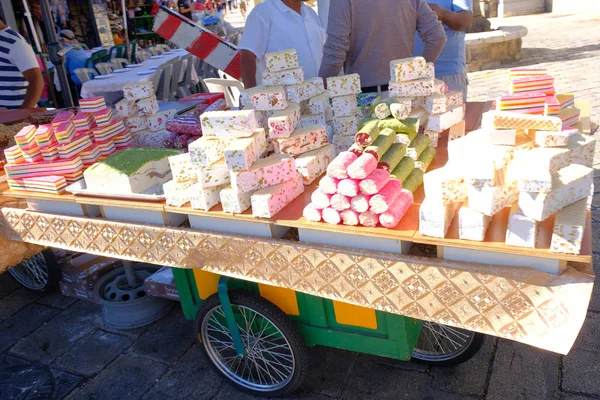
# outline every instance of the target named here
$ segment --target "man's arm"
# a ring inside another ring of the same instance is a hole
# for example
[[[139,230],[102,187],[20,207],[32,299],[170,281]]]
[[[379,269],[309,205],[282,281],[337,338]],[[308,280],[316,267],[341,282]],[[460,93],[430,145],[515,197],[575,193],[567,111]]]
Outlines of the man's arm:
[[[328,17],[327,36],[323,51],[323,57],[319,72],[319,77],[326,78],[336,76],[339,74],[346,60],[350,45],[350,34],[352,29],[351,22],[350,4],[349,0],[331,0],[330,5],[330,9],[334,12],[330,12]]]
[[[418,0],[417,9],[417,31],[424,44],[423,56],[427,62],[435,62],[442,50],[447,40],[444,29],[435,12],[427,5],[426,0]]]
[[[26,71],[22,72],[23,75],[29,84],[26,93],[25,98],[20,108],[31,108],[35,107],[40,99],[44,84],[44,83],[40,68],[33,68]]]
[[[463,10],[456,12],[446,9],[435,4],[428,4],[432,9],[438,16],[439,20],[450,28],[455,31],[465,32],[471,27],[473,15],[471,10]]]
[[[242,79],[245,88],[248,89],[252,88],[256,86],[256,78],[257,62],[257,58],[255,54],[248,50],[240,50],[240,59]]]
[[[179,7],[179,11],[181,14],[192,11],[194,9],[191,7],[186,8],[182,6],[183,7]]]

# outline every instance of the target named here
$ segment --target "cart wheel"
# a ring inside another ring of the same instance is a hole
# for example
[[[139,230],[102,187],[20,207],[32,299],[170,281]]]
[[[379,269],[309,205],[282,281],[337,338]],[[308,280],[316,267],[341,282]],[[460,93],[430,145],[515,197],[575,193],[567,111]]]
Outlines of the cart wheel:
[[[457,365],[468,360],[475,355],[482,345],[484,335],[477,333],[430,322],[423,322],[423,324],[419,338],[412,355],[413,359],[431,364],[443,366]]]
[[[16,280],[23,286],[31,291],[42,292],[47,292],[52,290],[58,285],[60,278],[60,272],[53,252],[49,247],[41,252],[13,267],[8,270],[12,277]]]
[[[244,356],[237,355],[234,344],[218,295],[214,294],[203,302],[197,314],[195,325],[196,335],[202,342],[206,352],[216,369],[226,377],[229,383],[239,390],[253,395],[267,397],[279,397],[292,393],[302,385],[308,368],[308,355],[301,336],[296,327],[281,310],[271,303],[257,296],[241,291],[231,291],[229,294],[232,308],[246,352]]]

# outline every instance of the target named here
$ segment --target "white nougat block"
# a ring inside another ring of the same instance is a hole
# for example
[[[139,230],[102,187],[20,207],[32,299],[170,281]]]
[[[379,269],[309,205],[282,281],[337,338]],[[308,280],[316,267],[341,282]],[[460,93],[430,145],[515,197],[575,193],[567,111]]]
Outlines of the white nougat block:
[[[220,191],[226,187],[226,185],[220,185],[204,188],[202,188],[200,184],[196,184],[189,189],[190,195],[190,205],[192,209],[197,209],[205,211],[209,211],[211,208],[220,203]]]
[[[203,188],[226,184],[230,182],[230,175],[224,157],[215,163],[209,166],[204,167],[204,166],[197,168],[198,174],[198,179],[199,185]]]
[[[325,114],[302,114],[298,127],[303,128],[311,126],[318,125],[322,127],[326,127],[327,125],[326,118]]]
[[[266,137],[264,129],[258,129],[250,138],[238,138],[233,140],[224,150],[224,157],[229,170],[249,170],[253,163],[257,161],[266,151]]]
[[[273,139],[281,137],[287,137],[293,133],[300,121],[301,116],[300,105],[296,103],[288,103],[288,107],[286,109],[278,111],[272,114],[268,119],[269,133],[269,137]]]
[[[512,206],[508,222],[505,243],[508,245],[521,247],[534,248],[536,247],[539,222],[529,218],[524,215],[517,204]]]
[[[251,197],[252,211],[253,216],[261,218],[271,218],[292,201],[304,192],[304,186],[302,181],[302,177],[298,172],[293,178],[282,183],[256,191]]]
[[[231,171],[231,186],[236,190],[240,192],[245,192],[262,189],[266,187],[282,183],[294,177],[296,173],[295,162],[293,158],[287,154],[275,154],[258,161],[252,166],[250,170],[244,171]]]
[[[543,147],[560,147],[567,146],[569,138],[572,134],[576,133],[576,131],[567,130],[563,130],[559,132],[545,131],[538,130],[533,133],[535,142],[538,146]]]
[[[116,116],[120,118],[125,118],[130,116],[137,112],[137,106],[134,100],[123,99],[117,103],[115,107]]]
[[[166,128],[167,121],[172,118],[176,115],[176,109],[170,109],[164,111],[155,113],[147,117],[147,124],[148,128],[152,131],[160,131]]]
[[[389,81],[389,96],[393,98],[398,97],[404,97],[427,96],[433,95],[435,91],[434,84],[434,79],[430,78],[423,78],[410,81],[403,82],[399,82]]]
[[[347,95],[334,97],[331,99],[332,103],[332,107],[333,115],[336,117],[352,116],[355,115],[358,105],[357,98],[355,94],[351,94]]]
[[[211,111],[203,113],[200,118],[203,136],[208,137],[231,138],[252,136],[255,130],[259,128],[257,117],[254,109],[243,109],[245,110],[223,111]]]
[[[558,253],[573,254],[577,255],[580,254],[583,236],[585,232],[587,216],[587,199],[582,199],[564,208],[557,213],[553,230],[550,251]]]
[[[354,116],[348,116],[344,117],[334,117],[334,131],[336,135],[346,136],[350,136],[354,137],[354,136],[358,131],[358,125],[359,121],[358,117]]]
[[[459,238],[461,239],[477,241],[484,241],[486,233],[492,218],[478,211],[464,205],[462,206],[458,213]]]
[[[441,114],[447,112],[447,103],[446,96],[442,94],[436,93],[432,95],[425,98],[425,109],[428,113],[433,114]]]
[[[430,146],[436,148],[438,145],[439,140],[440,132],[428,130],[425,130],[424,133],[430,140],[431,142]]]
[[[425,196],[442,204],[446,204],[459,202],[463,200],[467,197],[467,188],[462,175],[459,169],[452,165],[447,165],[443,167],[424,174],[423,181]]]
[[[328,93],[325,92],[308,100],[307,106],[310,114],[325,114],[330,106]]]
[[[483,187],[490,186],[503,186],[506,174],[506,168],[507,164],[503,157],[496,152],[495,152],[498,157],[483,151],[482,152],[473,154],[472,158],[468,161],[468,165],[465,164],[464,171],[467,183],[473,186]]]
[[[492,129],[487,130],[489,144],[496,145],[508,145],[513,146],[516,142],[517,133],[517,129],[504,129],[500,130]]]
[[[419,231],[422,235],[440,238],[444,238],[449,228],[459,203],[455,203],[443,204],[435,199],[430,199],[426,197],[420,207],[419,214]]]
[[[283,86],[257,86],[246,91],[246,96],[252,108],[261,111],[273,111],[285,109],[288,105],[286,93]]]
[[[148,81],[140,82],[132,84],[128,84],[123,86],[123,92],[125,99],[130,100],[137,100],[149,97],[149,96],[154,95],[154,90],[152,82]]]
[[[593,182],[593,169],[577,164],[572,164],[560,170],[552,176],[552,190],[547,193],[539,193],[521,192],[518,203],[524,215],[537,221],[542,221],[567,206],[579,200],[586,199],[590,194],[590,189]]]
[[[245,211],[251,206],[251,197],[256,191],[243,192],[239,192],[230,186],[227,186],[220,191],[220,198],[222,206],[224,212],[235,214],[243,213]]]
[[[463,106],[451,106],[445,113],[441,114],[433,114],[429,116],[426,129],[441,132],[445,130],[462,121],[463,117]]]
[[[445,95],[447,102],[447,107],[458,105],[463,105],[464,103],[463,94],[462,92],[454,91],[446,91]]]
[[[348,95],[361,93],[360,77],[357,73],[347,75],[332,77],[327,78],[327,89],[330,97],[335,97]]]
[[[332,141],[333,145],[335,146],[336,154],[346,151],[355,143],[355,139],[353,135],[343,136],[345,135],[339,135],[335,134]]]
[[[174,181],[179,182],[184,182],[197,179],[197,168],[193,164],[189,153],[185,153],[172,156],[171,155],[168,159]]]
[[[224,157],[224,149],[231,143],[232,139],[228,138],[214,138],[200,137],[200,138],[189,144],[188,149],[192,163],[197,166],[207,167],[215,163]]]
[[[304,81],[304,73],[302,68],[294,68],[292,69],[274,72],[265,71],[263,75],[262,84],[266,86],[293,85],[298,84]]]
[[[322,78],[316,77],[305,81],[299,84],[295,85],[286,86],[286,93],[288,101],[297,103],[301,103],[303,101],[308,100],[313,97],[317,96],[325,91]]]
[[[517,202],[519,197],[519,193],[516,182],[510,181],[501,186],[495,187],[479,187],[468,185],[467,190],[469,206],[470,207],[488,216],[492,216],[504,208]]]
[[[419,57],[412,57],[395,60],[390,61],[390,79],[397,82],[401,82],[424,78],[434,78],[431,74],[432,72],[430,67],[423,57],[417,56]]]
[[[265,53],[265,62],[267,71],[272,72],[277,72],[299,68],[299,63],[297,53],[294,48],[284,50],[275,52]]]
[[[146,98],[141,99],[136,103],[138,115],[143,116],[148,116],[157,113],[159,110],[158,100],[154,94]]]
[[[305,185],[309,185],[312,183],[324,173],[325,173],[329,164],[336,156],[336,149],[333,144],[329,144],[320,148],[303,154],[296,158],[295,162],[297,171],[301,174]]]
[[[196,180],[192,180],[180,182],[173,180],[163,183],[163,190],[166,200],[166,204],[172,206],[176,207],[180,207],[190,201],[190,189],[196,182]]]
[[[328,140],[325,128],[320,125],[315,125],[304,128],[297,129],[290,137],[275,139],[275,151],[278,153],[286,153],[294,156],[298,156],[309,151],[320,148],[328,144]]]

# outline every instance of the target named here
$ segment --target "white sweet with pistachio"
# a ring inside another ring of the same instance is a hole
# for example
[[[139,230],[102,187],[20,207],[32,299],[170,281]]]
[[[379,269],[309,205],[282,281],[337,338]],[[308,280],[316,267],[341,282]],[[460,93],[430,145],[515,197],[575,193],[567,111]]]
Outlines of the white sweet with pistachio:
[[[266,151],[266,137],[264,129],[258,129],[251,137],[234,139],[224,150],[224,157],[229,170],[248,170]]]
[[[304,73],[302,68],[295,68],[291,69],[275,72],[265,71],[263,75],[262,84],[266,86],[293,85],[298,84],[304,81]]]
[[[429,116],[426,129],[441,132],[445,130],[462,121],[463,117],[463,106],[451,106],[447,111],[441,114],[433,114]]]
[[[252,135],[256,129],[260,127],[255,114],[255,110],[251,109],[243,109],[245,110],[223,111],[212,111],[203,113],[200,118],[203,136],[208,137],[230,138],[241,137],[248,137]]]
[[[557,253],[574,254],[580,254],[582,241],[585,232],[587,215],[587,199],[582,199],[564,208],[557,213],[553,230],[550,250]]]
[[[519,191],[515,181],[507,181],[504,185],[491,187],[480,187],[468,185],[467,190],[469,206],[470,207],[488,216],[492,216],[504,208],[513,204],[516,203],[519,197]]]
[[[203,167],[197,167],[198,173],[198,181],[201,187],[204,188],[220,185],[226,184],[230,182],[230,176],[228,168],[224,158],[209,166]]]
[[[224,157],[224,150],[232,140],[231,138],[214,138],[200,137],[200,138],[189,144],[188,149],[192,162],[197,166],[209,166],[215,163]]]
[[[209,211],[211,208],[220,203],[220,191],[226,187],[226,185],[220,185],[204,188],[200,184],[196,184],[189,189],[190,199],[190,204],[191,208],[205,211]]]
[[[305,153],[296,158],[295,162],[297,171],[301,174],[305,185],[309,185],[312,183],[324,173],[325,173],[329,164],[336,156],[336,150],[334,144],[329,144],[325,146]]]
[[[294,177],[296,172],[294,159],[289,154],[275,154],[258,161],[252,166],[250,170],[244,171],[231,171],[231,186],[236,190],[240,192],[245,192],[257,190],[284,182]]]
[[[334,116],[337,117],[351,116],[355,115],[358,105],[357,98],[355,94],[350,94],[341,96],[334,97],[333,96],[331,100],[332,104],[332,111]]]
[[[299,68],[299,63],[297,53],[295,49],[292,48],[284,50],[275,52],[266,53],[265,56],[266,67],[267,71],[272,73],[277,72]]]
[[[492,218],[492,217],[486,215],[463,204],[458,213],[459,238],[461,239],[477,241],[483,241]]]
[[[451,222],[455,214],[459,203],[453,203],[443,204],[436,199],[426,197],[420,207],[419,214],[419,231],[421,235],[440,238],[444,238],[450,226]]]
[[[424,190],[426,198],[430,198],[442,204],[446,204],[459,202],[463,200],[467,197],[467,188],[460,170],[453,164],[448,164],[443,167],[424,174],[423,179]]]
[[[239,192],[230,186],[227,186],[220,191],[220,198],[222,206],[224,212],[235,214],[243,213],[246,210],[251,207],[251,197],[256,191],[243,192]]]
[[[508,245],[521,247],[534,248],[536,247],[539,224],[538,222],[525,216],[522,212],[517,204],[512,206],[507,227],[505,243]]]
[[[256,191],[251,197],[252,211],[253,216],[261,218],[271,218],[292,201],[304,192],[304,186],[302,180],[302,176],[297,172],[294,177],[282,183]]]
[[[342,96],[361,93],[360,77],[357,73],[347,75],[332,77],[327,78],[327,89],[330,97]]]

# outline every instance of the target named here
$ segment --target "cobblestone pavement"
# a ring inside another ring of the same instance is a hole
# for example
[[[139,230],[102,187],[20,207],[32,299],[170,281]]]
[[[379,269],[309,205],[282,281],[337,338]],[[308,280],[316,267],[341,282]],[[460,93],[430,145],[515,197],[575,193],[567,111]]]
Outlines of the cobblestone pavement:
[[[52,293],[43,296],[26,292],[6,274],[0,277],[0,400],[43,399],[125,399],[129,400],[180,399],[252,399],[233,390],[216,375],[193,336],[191,322],[185,320],[178,306],[167,316],[149,327],[126,331],[110,329],[102,325],[98,306]],[[298,399],[507,399],[573,399],[600,398],[600,351],[597,344],[600,339],[600,293],[596,289],[584,327],[573,349],[564,357],[510,341],[487,338],[481,350],[473,359],[457,367],[438,368],[327,348],[310,348],[310,373],[303,390],[294,397]],[[530,33],[524,41],[524,59],[518,65],[545,65],[558,79],[560,91],[571,91],[592,101],[594,113],[600,112],[600,76],[596,72],[600,54],[600,31],[596,30],[600,16],[566,17],[547,15],[506,19],[505,24],[522,24],[529,27]],[[471,99],[478,100],[501,91],[506,77],[504,69],[471,73]],[[600,232],[600,196],[593,201],[593,224],[596,232]],[[600,235],[594,238],[594,253],[600,252]],[[17,380],[12,373],[16,370],[21,371]]]

